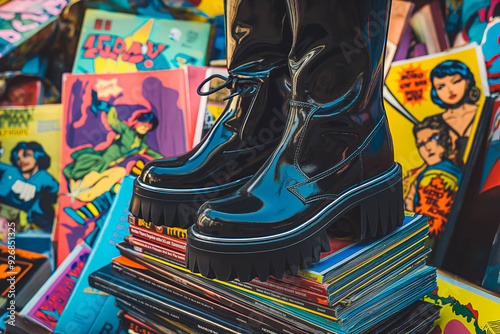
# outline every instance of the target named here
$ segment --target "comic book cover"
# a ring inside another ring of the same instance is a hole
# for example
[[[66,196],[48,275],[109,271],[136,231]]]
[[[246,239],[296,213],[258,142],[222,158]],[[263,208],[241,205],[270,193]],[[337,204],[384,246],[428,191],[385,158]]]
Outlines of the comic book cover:
[[[387,78],[384,90],[385,105],[394,144],[395,160],[402,165],[404,174],[403,185],[406,210],[429,216],[430,233],[429,246],[435,248],[447,225],[454,208],[453,203],[458,198],[457,191],[465,188],[474,160],[477,155],[479,140],[476,140],[487,122],[488,110],[483,118],[483,111],[489,108],[489,91],[486,79],[484,63],[481,59],[480,49],[476,44],[465,47],[406,61],[394,62]]]
[[[186,152],[186,132],[184,119],[187,111],[185,76],[182,69],[160,71],[112,74],[65,75],[64,79],[63,96],[62,149],[59,216],[56,232],[57,248],[57,264],[61,263],[73,248],[84,238],[91,247],[99,229],[105,221],[105,215],[112,203],[122,177],[131,174],[137,176],[147,162],[162,157],[170,157]]]
[[[53,229],[59,186],[60,166],[61,120],[62,110],[61,105],[45,105],[30,107],[0,107],[0,182],[2,186],[0,192],[0,244],[6,244],[7,223],[15,222],[16,244],[19,248],[40,253],[48,253],[51,249],[51,233]]]
[[[437,289],[423,298],[423,300],[441,306],[440,318],[435,321],[435,325],[437,326],[436,333],[451,334],[482,334],[497,333],[500,325],[500,298],[484,290],[445,272],[438,270],[437,277]]]
[[[0,245],[0,276],[3,280],[0,280],[0,312],[3,313],[8,305],[10,309],[14,304],[14,309],[22,308],[43,284],[50,275],[50,265],[47,257],[41,254],[36,253],[15,248],[14,256],[11,249],[6,246]]]
[[[112,304],[107,303],[108,295],[94,291],[89,285],[88,278],[91,273],[106,264],[109,264],[112,259],[120,254],[115,245],[122,241],[127,234],[128,228],[128,209],[132,195],[134,177],[129,176],[125,176],[120,185],[119,189],[101,232],[97,238],[84,268],[62,313],[55,327],[55,331],[61,333],[72,333],[77,334],[73,329],[78,327],[81,333],[88,333],[95,324],[96,319],[102,314],[112,318],[111,309],[107,309],[105,305],[109,305],[112,309]]]
[[[486,192],[500,186],[500,97],[497,97],[494,104],[490,122],[490,126],[487,139],[487,151],[484,163],[481,184],[480,193]]]
[[[90,253],[90,248],[85,243],[81,243],[70,254],[32,298],[25,307],[21,310],[20,314],[29,319],[52,331],[54,330],[68,300],[88,258]]]
[[[117,13],[88,9],[86,12],[73,69],[73,73],[117,73],[178,68],[188,64],[197,65],[205,65],[206,61],[211,24],[176,20],[161,19],[122,13]]]
[[[5,67],[11,70],[18,67],[26,58],[26,55],[37,51],[49,39],[54,28],[53,24],[57,17],[63,10],[70,1],[68,0],[12,0],[5,2],[0,2],[0,59],[1,67]]]
[[[500,92],[500,42],[497,37],[500,35],[500,18],[497,18],[489,23],[484,33],[483,38],[481,45],[483,55],[486,62],[487,74],[491,92]]]

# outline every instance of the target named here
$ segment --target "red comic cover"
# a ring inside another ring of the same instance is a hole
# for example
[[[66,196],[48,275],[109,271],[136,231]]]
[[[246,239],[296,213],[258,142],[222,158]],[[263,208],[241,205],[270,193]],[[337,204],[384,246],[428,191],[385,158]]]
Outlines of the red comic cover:
[[[84,239],[91,246],[104,220],[105,215],[112,203],[122,177],[129,174],[138,175],[146,163],[154,159],[179,155],[186,151],[186,130],[185,121],[188,110],[184,70],[179,69],[161,71],[112,74],[65,75],[63,79],[63,109],[60,193],[58,219],[55,235],[57,246],[57,264],[61,263],[74,247]]]

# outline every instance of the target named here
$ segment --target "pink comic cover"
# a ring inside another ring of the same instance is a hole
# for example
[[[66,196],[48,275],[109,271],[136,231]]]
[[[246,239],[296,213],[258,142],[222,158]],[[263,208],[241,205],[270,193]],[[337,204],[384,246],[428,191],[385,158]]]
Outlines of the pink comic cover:
[[[60,195],[58,217],[54,240],[57,248],[56,258],[59,265],[77,244],[84,240],[91,246],[99,230],[112,203],[122,177],[129,174],[139,175],[144,165],[154,159],[179,155],[186,151],[186,126],[185,122],[188,106],[184,71],[179,69],[161,71],[112,74],[65,75],[63,79],[63,106]]]

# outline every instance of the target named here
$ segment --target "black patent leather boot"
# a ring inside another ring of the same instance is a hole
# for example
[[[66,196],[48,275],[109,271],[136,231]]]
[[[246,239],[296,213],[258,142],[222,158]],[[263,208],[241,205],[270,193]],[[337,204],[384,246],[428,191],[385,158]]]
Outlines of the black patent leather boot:
[[[385,234],[403,223],[403,201],[400,166],[394,162],[393,147],[382,99],[383,65],[390,0],[287,0],[294,38],[289,60],[292,82],[292,95],[286,130],[280,144],[259,172],[237,192],[221,199],[210,201],[201,206],[197,223],[188,230],[187,264],[189,269],[204,276],[221,280],[239,279],[245,282],[256,277],[263,281],[270,275],[280,278],[288,271],[294,274],[320,260],[320,252],[329,250],[326,228],[350,228],[361,239]],[[344,217],[349,213],[360,218],[346,226]]]
[[[201,143],[186,154],[173,158],[153,161],[146,165],[140,177],[136,179],[130,209],[134,216],[157,225],[172,226],[186,228],[195,222],[197,209],[207,200],[221,197],[235,191],[245,184],[262,165],[278,145],[285,127],[286,117],[290,95],[290,79],[287,63],[287,56],[291,47],[291,34],[289,22],[286,17],[286,6],[284,0],[225,0],[225,7],[227,55],[229,77],[225,85],[231,90],[230,98],[222,115]]]

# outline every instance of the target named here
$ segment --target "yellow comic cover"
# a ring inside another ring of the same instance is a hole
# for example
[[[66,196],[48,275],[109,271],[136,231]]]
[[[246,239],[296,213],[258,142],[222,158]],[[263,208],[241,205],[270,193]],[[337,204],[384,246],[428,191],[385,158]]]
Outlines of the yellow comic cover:
[[[478,46],[473,44],[466,47],[432,55],[393,63],[385,83],[384,92],[385,105],[394,144],[395,160],[402,165],[404,176],[403,182],[406,211],[429,215],[430,235],[429,246],[433,246],[445,229],[456,193],[461,183],[474,139],[480,122],[487,97],[489,93],[485,66]]]
[[[438,270],[437,277],[437,282],[438,288],[432,293],[425,296],[424,301],[430,302],[442,307],[440,311],[440,318],[435,321],[436,328],[432,333],[453,334],[488,334],[499,333],[500,323],[500,298],[482,289],[464,281],[454,278],[449,274]]]
[[[7,233],[13,222],[15,223],[16,243],[19,247],[23,234],[35,231],[47,234],[49,242],[55,216],[55,208],[59,186],[61,141],[61,120],[62,110],[61,105],[42,105],[30,107],[0,107],[0,185],[0,242],[5,243]],[[40,249],[26,249],[40,252]]]

